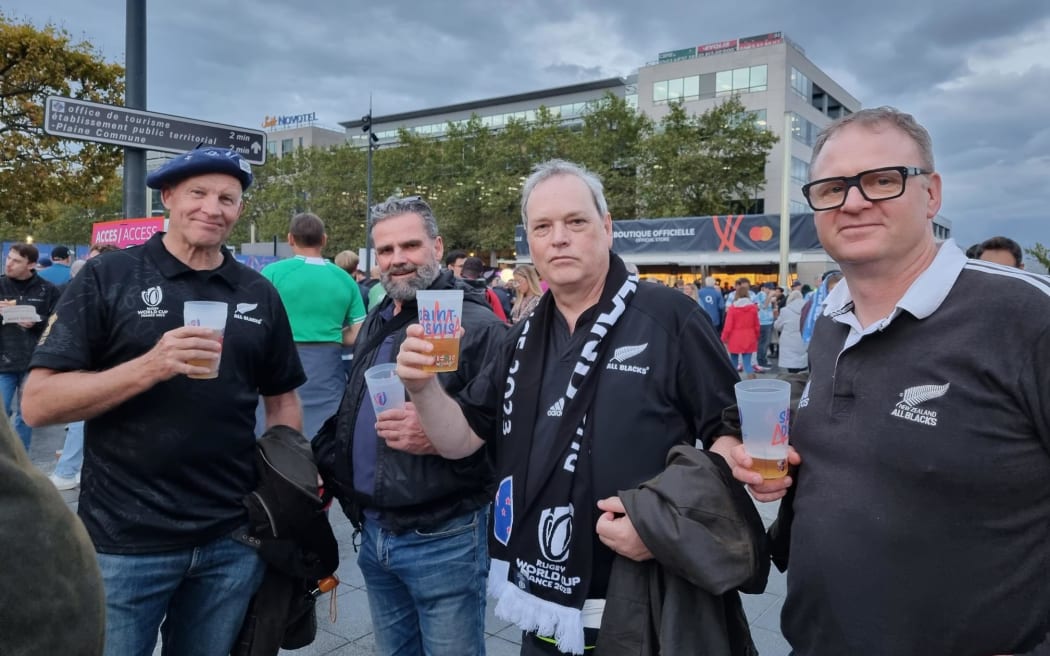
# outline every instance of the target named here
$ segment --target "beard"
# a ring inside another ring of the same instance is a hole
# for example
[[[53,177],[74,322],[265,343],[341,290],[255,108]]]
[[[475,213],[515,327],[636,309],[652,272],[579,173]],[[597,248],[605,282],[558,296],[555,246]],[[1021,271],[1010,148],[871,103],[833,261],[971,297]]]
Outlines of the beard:
[[[387,271],[380,273],[380,281],[387,293],[392,299],[400,301],[414,300],[419,289],[427,289],[437,278],[440,274],[440,269],[437,260],[420,265],[393,266]],[[415,272],[414,277],[394,281],[391,276]]]

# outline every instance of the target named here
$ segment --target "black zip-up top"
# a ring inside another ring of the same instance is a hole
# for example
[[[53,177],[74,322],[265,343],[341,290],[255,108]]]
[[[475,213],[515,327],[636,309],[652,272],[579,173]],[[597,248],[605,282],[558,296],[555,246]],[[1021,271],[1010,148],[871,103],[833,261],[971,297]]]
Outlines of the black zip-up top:
[[[369,497],[355,491],[352,460],[355,424],[358,411],[367,400],[364,372],[375,364],[379,348],[375,336],[382,333],[386,323],[381,314],[394,302],[388,297],[369,312],[356,341],[352,372],[337,415],[329,419],[312,443],[325,484],[339,500],[350,520],[359,526],[364,508],[380,511],[385,526],[396,531],[427,528],[490,503],[494,488],[493,471],[485,448],[462,460],[448,460],[436,455],[413,455],[389,448],[381,438],[371,435],[377,442],[374,495]],[[438,374],[441,385],[454,396],[474,378],[500,348],[506,336],[506,326],[493,314],[484,297],[446,271],[428,288],[433,290],[464,289],[463,319],[464,335],[462,339],[458,371]],[[392,358],[396,356],[408,325],[401,325],[394,336]],[[416,323],[417,308],[414,301],[406,301],[400,310],[412,317],[408,324]]]
[[[60,289],[34,272],[29,279],[18,280],[4,276],[0,277],[0,300],[13,300],[19,305],[33,305],[42,320],[32,327],[27,329],[15,324],[0,325],[0,372],[26,372],[34,349],[44,330],[61,294]]]

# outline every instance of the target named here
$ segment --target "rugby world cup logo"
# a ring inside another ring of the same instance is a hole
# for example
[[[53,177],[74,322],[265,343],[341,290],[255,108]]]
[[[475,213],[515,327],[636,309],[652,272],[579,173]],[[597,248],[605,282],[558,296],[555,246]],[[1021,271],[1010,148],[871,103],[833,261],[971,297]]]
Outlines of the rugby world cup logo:
[[[374,395],[374,401],[377,406],[384,407],[388,401],[388,397],[385,391],[381,391]]]
[[[141,292],[141,297],[143,301],[147,306],[154,307],[160,306],[163,296],[161,288],[158,285],[147,289]]]
[[[545,509],[541,514],[538,527],[539,533],[539,544],[543,558],[553,563],[562,562],[568,558],[572,532],[572,525],[573,505],[569,505]]]

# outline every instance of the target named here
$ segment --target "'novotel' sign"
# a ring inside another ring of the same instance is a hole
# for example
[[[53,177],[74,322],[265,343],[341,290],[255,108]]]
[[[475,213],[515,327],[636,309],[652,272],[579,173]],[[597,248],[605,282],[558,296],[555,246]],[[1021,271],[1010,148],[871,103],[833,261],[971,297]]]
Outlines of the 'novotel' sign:
[[[317,121],[315,112],[301,114],[295,115],[265,116],[262,125],[263,128],[287,127],[296,127],[305,124],[312,123]]]

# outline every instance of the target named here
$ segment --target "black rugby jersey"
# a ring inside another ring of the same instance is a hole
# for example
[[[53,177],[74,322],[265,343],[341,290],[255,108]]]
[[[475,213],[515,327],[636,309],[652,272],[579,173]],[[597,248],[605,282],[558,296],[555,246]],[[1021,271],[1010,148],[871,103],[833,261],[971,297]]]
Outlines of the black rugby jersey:
[[[296,389],[305,379],[293,342],[289,322],[275,288],[258,273],[236,262],[227,251],[221,266],[210,271],[193,271],[165,250],[160,232],[146,244],[90,260],[61,299],[30,365],[57,370],[105,370],[147,353],[166,332],[182,326],[184,300],[225,301],[229,306],[218,379],[198,381],[179,374],[85,423],[85,458],[79,512],[98,550],[109,553],[149,553],[203,544],[231,531],[247,518],[241,499],[255,487],[253,466],[255,413],[259,395],[274,396]]]

